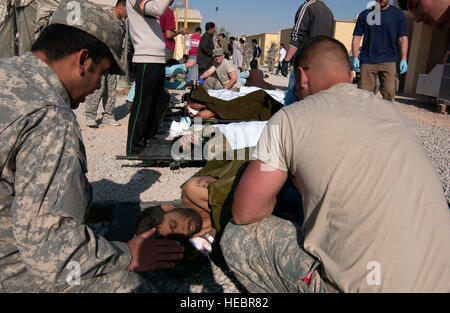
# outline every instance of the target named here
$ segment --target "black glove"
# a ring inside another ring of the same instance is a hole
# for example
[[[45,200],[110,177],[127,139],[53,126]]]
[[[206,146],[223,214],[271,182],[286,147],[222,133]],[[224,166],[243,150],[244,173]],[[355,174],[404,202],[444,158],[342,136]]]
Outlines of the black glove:
[[[288,69],[289,63],[288,61],[283,60],[281,66],[281,72],[284,77],[287,77],[288,73]]]

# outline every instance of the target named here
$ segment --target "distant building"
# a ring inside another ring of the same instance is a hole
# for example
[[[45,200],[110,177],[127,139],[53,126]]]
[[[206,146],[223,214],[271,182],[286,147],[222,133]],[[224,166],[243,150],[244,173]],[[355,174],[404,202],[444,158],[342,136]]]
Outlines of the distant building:
[[[196,28],[201,26],[202,19],[202,15],[198,9],[188,9],[187,20],[187,27],[189,35],[187,36],[194,34]],[[182,58],[183,54],[186,52],[184,48],[184,36],[180,35],[175,37],[176,44],[175,48],[174,59],[178,59]],[[176,24],[177,22],[177,29],[183,28],[185,24],[185,8],[173,8]],[[205,31],[205,29],[202,29],[202,35]]]
[[[267,53],[273,42],[277,47],[278,49],[280,42],[280,34],[278,33],[263,33],[261,34],[251,35],[246,37],[246,43],[248,43],[249,47],[253,49],[252,40],[256,39],[261,49],[262,54],[261,52],[260,60],[265,60],[261,63],[265,63],[267,60]],[[261,67],[264,64],[260,64]]]

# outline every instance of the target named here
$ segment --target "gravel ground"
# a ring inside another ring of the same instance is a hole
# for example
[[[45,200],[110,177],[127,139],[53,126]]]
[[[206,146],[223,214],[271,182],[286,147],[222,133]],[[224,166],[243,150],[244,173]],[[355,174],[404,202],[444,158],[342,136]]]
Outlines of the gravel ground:
[[[117,127],[107,126],[100,124],[99,128],[90,128],[84,125],[84,107],[83,103],[75,112],[81,126],[88,159],[88,178],[93,187],[94,195],[94,201],[112,200],[117,202],[138,201],[172,201],[180,198],[181,192],[179,186],[201,168],[183,168],[174,172],[167,168],[145,167],[132,167],[140,162],[116,160],[116,155],[125,155],[125,150],[128,122],[128,113],[125,103],[126,95],[119,89],[117,98],[115,114],[122,126]],[[441,180],[447,199],[450,200],[450,116],[431,112],[432,107],[426,105],[419,99],[399,97],[396,106],[416,125],[425,147]],[[146,275],[162,292],[214,292],[235,293],[241,290],[238,283],[232,277],[232,273],[222,265],[209,262],[198,271],[188,274],[184,279],[172,279],[159,270]],[[270,75],[267,81],[285,91],[289,80],[281,76]],[[107,223],[98,223],[92,226],[101,234],[107,228]],[[172,92],[175,101],[180,99],[181,92]],[[161,132],[160,137],[164,139],[167,133]],[[99,109],[99,119],[101,110]]]

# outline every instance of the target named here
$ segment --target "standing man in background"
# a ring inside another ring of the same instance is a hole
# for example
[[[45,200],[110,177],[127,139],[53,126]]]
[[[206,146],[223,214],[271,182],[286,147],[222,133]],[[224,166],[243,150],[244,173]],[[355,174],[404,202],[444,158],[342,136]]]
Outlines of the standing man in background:
[[[279,60],[276,72],[275,73],[276,77],[278,75],[280,71],[284,60],[286,55],[286,51],[282,42],[280,45],[280,51],[278,57]]]
[[[396,64],[398,59],[399,51],[397,43],[400,47],[401,60],[400,65],[400,74],[406,74],[408,67],[407,61],[408,43],[406,19],[401,10],[390,5],[388,0],[377,0],[377,5],[372,9],[368,9],[364,11],[359,15],[354,31],[352,43],[352,51],[358,51],[362,36],[364,36],[363,44],[361,49],[360,56],[354,54],[352,67],[355,71],[361,73],[360,84],[360,88],[374,92],[378,77],[380,81],[380,91],[384,99],[391,101],[395,100],[396,73],[397,75]]]
[[[259,47],[258,43],[256,39],[254,39],[252,40],[253,48],[253,59],[259,59],[259,56],[260,58],[262,52],[260,47]]]
[[[86,125],[90,127],[98,127],[96,120],[98,107],[100,100],[102,100],[104,111],[101,123],[112,126],[120,126],[120,123],[116,121],[113,111],[115,106],[116,98],[117,75],[107,74],[102,77],[101,84],[101,88],[96,90],[94,93],[86,97],[85,106],[85,113]],[[126,0],[118,0],[115,7],[112,12],[115,18],[114,20],[122,31],[122,37],[123,39],[126,32],[126,25],[124,20],[127,18],[126,4]],[[123,54],[123,43],[122,46],[121,54]],[[120,54],[118,58],[122,58]]]
[[[228,61],[230,57],[229,49],[228,48],[229,44],[229,40],[228,40],[226,35],[224,33],[220,33],[218,36],[219,43],[219,47],[223,48],[225,52],[225,57]],[[231,41],[231,36],[230,39]]]
[[[181,34],[184,35],[188,33],[186,28],[182,28],[177,31],[176,28],[176,24],[173,11],[169,8],[174,2],[174,0],[171,0],[169,6],[160,17],[160,22],[161,28],[166,46],[165,50],[166,60],[173,59],[174,55],[175,45],[175,37]]]
[[[243,68],[244,66],[245,70],[249,70],[250,68],[250,62],[252,58],[253,54],[253,49],[250,47],[248,42],[244,42],[243,47],[244,57],[243,64]]]
[[[268,65],[268,70],[271,74],[273,71],[274,65],[277,52],[277,49],[275,43],[272,43],[268,51],[267,61]]]
[[[299,8],[296,14],[294,27],[291,34],[291,40],[284,60],[281,64],[282,68],[282,74],[286,76],[288,64],[293,60],[295,55],[303,49],[309,39],[319,35],[333,37],[334,31],[334,17],[332,12],[322,0],[306,0]],[[294,94],[294,71],[291,71],[289,79],[288,91],[285,100],[285,106],[299,100]]]
[[[215,47],[214,42],[215,24],[212,22],[208,22],[205,26],[206,31],[201,38],[198,50],[197,58],[197,62],[199,70],[199,77],[207,70],[213,65],[213,59],[212,54]]]
[[[127,10],[128,14],[130,35],[135,51],[133,58],[134,67],[136,71],[136,92],[131,109],[129,120],[126,153],[128,156],[138,154],[144,150],[148,140],[154,138],[157,133],[160,121],[167,105],[164,101],[165,71],[165,44],[163,34],[159,22],[159,17],[165,12],[172,0],[127,0]]]
[[[191,42],[189,53],[189,59],[193,59],[197,60],[197,56],[199,44],[201,39],[201,33],[202,29],[199,27],[197,27],[194,34],[190,36],[190,44]],[[192,71],[194,70],[191,66],[188,71],[188,78],[187,80],[188,82],[192,80]],[[197,68],[196,66],[197,70],[198,72],[198,66]]]
[[[236,68],[240,71],[242,71],[243,57],[243,53],[241,45],[239,41],[234,38],[236,37],[230,37],[230,42],[232,42],[233,50],[233,63]]]

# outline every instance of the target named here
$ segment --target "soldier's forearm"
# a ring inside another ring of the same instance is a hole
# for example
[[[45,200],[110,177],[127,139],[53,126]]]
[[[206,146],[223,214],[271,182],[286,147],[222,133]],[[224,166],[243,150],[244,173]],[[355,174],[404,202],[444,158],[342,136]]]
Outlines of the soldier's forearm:
[[[406,36],[399,38],[400,49],[401,57],[402,60],[407,60],[408,46],[408,37]]]

